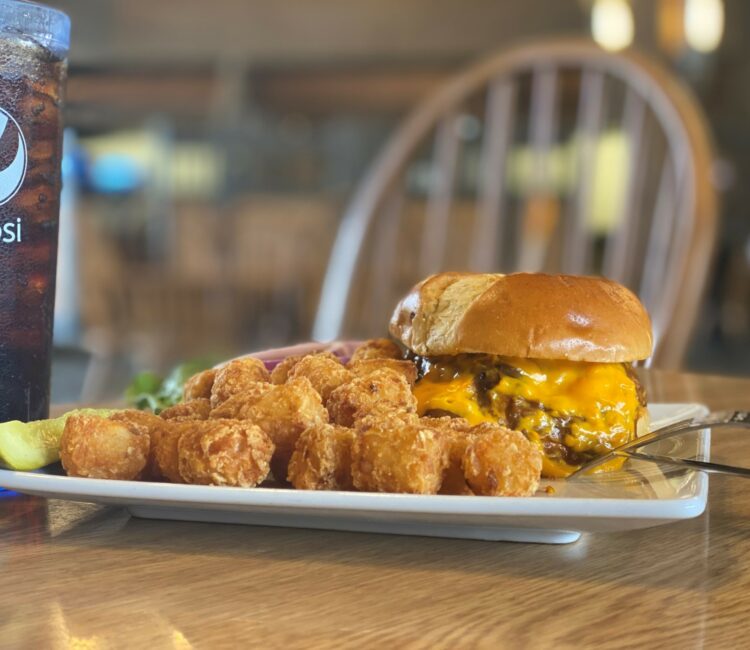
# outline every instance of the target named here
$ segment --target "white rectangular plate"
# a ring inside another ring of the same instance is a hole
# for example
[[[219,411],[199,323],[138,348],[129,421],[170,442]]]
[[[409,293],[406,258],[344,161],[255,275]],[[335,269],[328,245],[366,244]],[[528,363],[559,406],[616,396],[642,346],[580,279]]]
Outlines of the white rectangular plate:
[[[705,510],[709,481],[704,473],[687,470],[668,472],[644,461],[629,461],[626,469],[579,481],[543,480],[539,495],[523,498],[392,494],[309,491],[268,488],[238,488],[87,479],[40,473],[0,470],[0,486],[24,493],[45,497],[125,506],[135,517],[322,529],[490,540],[563,543],[576,541],[582,532],[613,531],[644,528],[698,516]],[[653,428],[708,412],[699,404],[653,404],[649,408]],[[678,444],[683,453],[703,460],[709,457],[710,433],[707,429]],[[548,485],[555,490],[550,495],[543,491]]]

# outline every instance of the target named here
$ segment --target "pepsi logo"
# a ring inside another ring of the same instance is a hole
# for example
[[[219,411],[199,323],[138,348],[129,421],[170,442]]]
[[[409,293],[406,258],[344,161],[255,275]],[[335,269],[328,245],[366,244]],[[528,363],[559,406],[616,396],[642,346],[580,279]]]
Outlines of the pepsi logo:
[[[16,120],[4,109],[0,108],[0,205],[7,203],[20,189],[26,176],[27,166],[27,148],[24,136]]]

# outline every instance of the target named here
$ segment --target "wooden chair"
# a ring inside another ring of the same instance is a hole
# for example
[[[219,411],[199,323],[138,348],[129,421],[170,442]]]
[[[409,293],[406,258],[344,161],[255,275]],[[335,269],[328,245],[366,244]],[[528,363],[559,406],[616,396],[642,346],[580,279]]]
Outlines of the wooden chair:
[[[335,225],[341,207],[325,196],[284,197],[271,195],[253,194],[236,203],[229,214],[231,245],[227,259],[230,285],[237,290],[238,310],[244,311],[246,330],[254,334],[254,346],[274,346],[309,335],[309,330],[317,304],[320,281],[329,259]]]
[[[712,154],[706,123],[693,97],[667,71],[635,52],[609,53],[587,41],[562,40],[533,43],[491,57],[458,74],[414,110],[391,138],[364,179],[343,217],[325,276],[313,333],[315,339],[328,340],[345,335],[370,335],[383,332],[383,323],[399,295],[422,277],[440,270],[512,271],[523,270],[605,275],[624,283],[638,293],[651,314],[656,340],[655,362],[664,367],[680,364],[696,317],[713,250],[717,217],[717,199],[710,181]]]

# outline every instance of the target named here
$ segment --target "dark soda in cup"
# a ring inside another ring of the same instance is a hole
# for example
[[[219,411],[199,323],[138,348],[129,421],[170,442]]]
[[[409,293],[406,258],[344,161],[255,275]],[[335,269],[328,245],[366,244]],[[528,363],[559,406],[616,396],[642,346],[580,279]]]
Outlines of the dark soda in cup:
[[[61,178],[63,89],[65,83],[70,24],[65,14],[38,4],[13,0],[0,0],[0,421],[41,419],[48,417],[59,209]]]

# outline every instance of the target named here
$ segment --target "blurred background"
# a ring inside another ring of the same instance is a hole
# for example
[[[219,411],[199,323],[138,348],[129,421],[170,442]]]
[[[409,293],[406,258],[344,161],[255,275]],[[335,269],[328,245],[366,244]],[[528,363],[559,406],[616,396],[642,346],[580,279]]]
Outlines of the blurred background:
[[[424,99],[477,59],[524,42],[568,36],[586,37],[610,52],[633,47],[666,68],[692,90],[707,117],[715,151],[708,175],[721,200],[718,240],[694,334],[682,364],[692,371],[750,375],[750,189],[742,179],[750,176],[750,40],[750,4],[743,0],[382,0],[213,0],[48,0],[71,16],[73,29],[68,91],[64,197],[61,231],[53,400],[77,399],[82,385],[89,400],[118,394],[132,373],[149,367],[162,372],[176,362],[199,357],[215,358],[310,338],[324,275],[342,215],[367,170],[403,118]],[[404,193],[419,197],[429,172],[417,163],[406,178]],[[384,335],[387,311],[345,334]],[[458,123],[462,140],[480,139],[481,125],[469,115]],[[459,176],[471,185],[472,160],[465,156]],[[76,350],[83,348],[96,362],[95,372]],[[616,169],[604,185],[618,182]],[[616,203],[617,191],[605,193]]]

